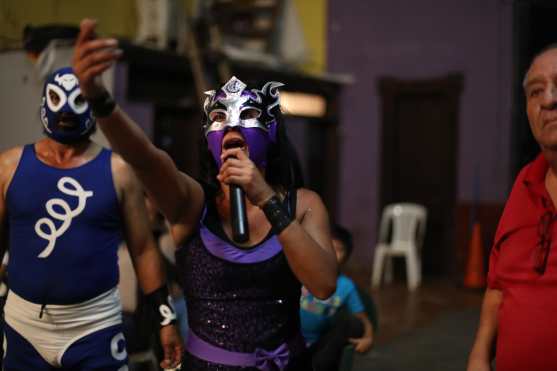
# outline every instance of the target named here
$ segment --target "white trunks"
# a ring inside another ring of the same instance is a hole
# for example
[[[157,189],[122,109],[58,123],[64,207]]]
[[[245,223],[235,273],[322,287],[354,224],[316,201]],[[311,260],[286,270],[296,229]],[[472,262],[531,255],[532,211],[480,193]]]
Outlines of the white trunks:
[[[28,341],[46,361],[54,367],[60,367],[62,357],[67,349],[76,341],[97,331],[122,323],[120,297],[118,289],[114,288],[96,297],[80,303],[68,305],[46,305],[43,309],[42,319],[40,317],[42,305],[30,302],[22,298],[10,290],[7,299],[4,310],[6,323]]]

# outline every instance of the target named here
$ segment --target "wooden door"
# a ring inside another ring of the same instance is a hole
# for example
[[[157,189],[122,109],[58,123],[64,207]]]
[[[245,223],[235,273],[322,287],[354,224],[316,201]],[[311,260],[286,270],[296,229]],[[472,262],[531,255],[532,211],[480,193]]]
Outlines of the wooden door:
[[[428,218],[424,248],[422,252],[422,265],[424,274],[445,275],[452,271],[454,263],[454,221],[456,197],[458,138],[458,102],[462,86],[463,77],[457,74],[438,79],[411,81],[392,78],[380,78],[380,90],[382,102],[382,116],[381,206],[396,202],[412,202],[424,205],[428,210]]]

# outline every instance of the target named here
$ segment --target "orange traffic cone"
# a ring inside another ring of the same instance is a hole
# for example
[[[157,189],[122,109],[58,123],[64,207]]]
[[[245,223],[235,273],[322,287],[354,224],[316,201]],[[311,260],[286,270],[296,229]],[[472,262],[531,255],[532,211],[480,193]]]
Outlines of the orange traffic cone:
[[[481,234],[481,229],[480,225],[477,221],[473,227],[472,234],[468,250],[468,256],[464,280],[464,286],[468,288],[472,288],[476,289],[485,287],[486,281],[484,263],[484,252]]]

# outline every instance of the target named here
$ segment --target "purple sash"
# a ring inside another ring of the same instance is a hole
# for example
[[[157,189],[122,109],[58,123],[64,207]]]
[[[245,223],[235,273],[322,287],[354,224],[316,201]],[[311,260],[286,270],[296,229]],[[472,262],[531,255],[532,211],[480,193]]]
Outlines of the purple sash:
[[[272,351],[268,351],[257,347],[254,353],[246,353],[229,351],[213,345],[201,339],[190,329],[188,333],[186,344],[186,350],[191,354],[198,358],[206,361],[230,366],[251,367],[255,367],[260,370],[265,371],[271,371],[276,368],[272,367],[273,363],[279,370],[283,371],[287,366],[289,359],[289,352],[287,344],[284,343]]]

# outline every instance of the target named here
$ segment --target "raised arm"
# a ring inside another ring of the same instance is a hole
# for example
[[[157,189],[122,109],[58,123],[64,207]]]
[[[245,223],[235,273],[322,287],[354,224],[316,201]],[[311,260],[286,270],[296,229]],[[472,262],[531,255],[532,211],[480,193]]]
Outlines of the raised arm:
[[[101,81],[101,76],[122,54],[115,39],[102,39],[95,36],[96,22],[85,18],[81,23],[81,29],[76,44],[73,59],[74,72],[78,77],[83,96],[87,99],[97,117],[97,123],[114,149],[129,163],[138,177],[155,201],[158,207],[172,224],[181,224],[187,229],[194,227],[202,209],[204,195],[201,186],[192,178],[178,171],[171,158],[163,151],[156,148],[145,134],[133,121],[128,115],[117,106],[113,108],[111,104],[111,99]]]
[[[481,313],[480,320],[475,341],[470,354],[468,362],[467,371],[487,371],[491,370],[491,361],[494,356],[495,341],[497,333],[498,315],[499,307],[502,300],[502,292],[497,289],[492,289],[488,288],[485,293]]]
[[[120,202],[121,211],[124,221],[125,240],[138,278],[139,285],[148,298],[160,290],[165,291],[166,281],[161,255],[153,238],[148,219],[141,185],[128,165],[117,156],[113,156],[112,163],[113,175]],[[161,342],[164,352],[164,359],[160,366],[166,368],[170,366],[175,367],[181,359],[182,347],[182,342],[174,325],[161,326],[160,334]],[[158,312],[158,307],[153,309]]]

